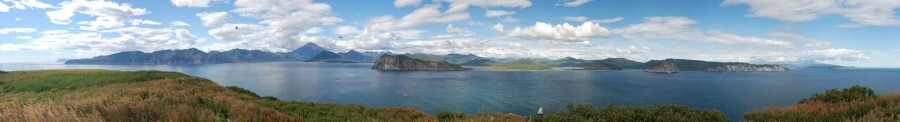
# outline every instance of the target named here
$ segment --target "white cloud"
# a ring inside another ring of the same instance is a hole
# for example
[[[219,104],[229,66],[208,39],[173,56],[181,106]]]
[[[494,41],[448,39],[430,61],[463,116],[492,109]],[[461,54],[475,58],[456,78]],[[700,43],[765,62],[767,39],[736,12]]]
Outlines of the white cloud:
[[[620,21],[624,19],[623,17],[614,17],[616,18],[604,19],[594,20],[590,20],[590,22],[603,24],[606,23],[612,23]]]
[[[332,32],[334,32],[336,34],[343,35],[352,34],[356,34],[360,32],[356,27],[346,25],[344,26],[340,26],[333,29]]]
[[[232,16],[226,12],[222,11],[224,12],[218,12],[206,13],[208,12],[197,13],[196,16],[200,17],[201,20],[203,25],[208,27],[211,26],[217,26],[221,24],[225,23],[231,20],[232,18]]]
[[[869,57],[865,56],[865,52],[847,49],[840,48],[842,49],[833,49],[819,50],[815,50],[807,51],[801,55],[801,58],[806,60],[827,61],[856,61],[869,59]]]
[[[469,14],[463,11],[453,11],[449,10],[442,12],[440,10],[441,6],[438,4],[433,4],[431,5],[427,5],[415,10],[399,19],[394,19],[394,17],[389,15],[385,16],[377,17],[369,21],[368,28],[378,30],[392,30],[408,28],[414,27],[422,25],[441,23],[447,23],[459,21],[467,20],[471,18]]]
[[[0,28],[0,35],[2,35],[12,33],[14,32],[19,33],[30,33],[35,32],[38,30],[34,28]]]
[[[621,34],[623,37],[640,40],[663,39],[669,39],[715,43],[723,44],[742,45],[773,46],[778,47],[791,47],[792,43],[787,41],[744,36],[739,35],[715,30],[706,31],[692,26],[697,22],[686,17],[646,17],[644,23],[631,25],[624,28],[616,29],[616,33]]]
[[[400,8],[408,6],[417,6],[421,4],[422,2],[422,0],[395,0],[393,3],[393,4],[396,8]]]
[[[458,5],[469,5],[483,7],[518,7],[523,8],[531,6],[533,4],[528,0],[434,0],[436,1],[440,1],[449,3]]]
[[[171,3],[177,7],[183,7],[200,8],[209,7],[209,4],[213,2],[224,2],[224,0],[171,0]]]
[[[564,6],[573,7],[582,5],[587,3],[593,0],[560,0],[559,3],[555,4],[558,6],[562,5]]]
[[[493,17],[508,16],[516,13],[515,11],[511,11],[497,10],[486,10],[485,17]]]
[[[471,36],[475,34],[473,31],[463,28],[459,27],[456,27],[449,23],[445,31],[446,35],[439,35],[435,37],[440,38],[458,37],[462,37]]]
[[[65,30],[53,30],[43,31],[41,36],[22,43],[8,43],[0,45],[0,51],[70,51],[75,53],[72,55],[89,56],[103,55],[123,51],[153,51],[165,49],[179,49],[190,48],[195,43],[204,39],[189,34],[187,30],[181,29],[176,30],[133,27],[125,27],[116,29],[106,30],[99,32],[90,32],[70,33]],[[103,35],[114,36],[109,38]]]
[[[520,21],[520,19],[511,18],[513,17],[511,16],[507,16],[507,17],[500,20],[501,22],[512,23]]]
[[[580,42],[587,42],[590,38],[597,37],[603,37],[607,38],[612,36],[612,32],[610,32],[607,28],[603,27],[598,24],[590,22],[585,22],[579,26],[574,26],[567,23],[556,25],[551,25],[546,23],[540,22],[536,22],[534,26],[526,27],[516,27],[512,29],[506,29],[500,24],[495,25],[492,29],[498,32],[503,36],[534,40],[553,40],[557,41]]]
[[[584,16],[578,16],[574,17],[564,17],[564,20],[572,21],[583,22],[588,20],[588,18]]]
[[[343,19],[336,17],[331,10],[331,6],[326,3],[317,3],[310,0],[239,0],[234,1],[235,9],[228,12],[251,19],[259,20],[254,23],[225,23],[208,31],[209,35],[218,40],[226,41],[228,44],[213,44],[216,46],[203,47],[207,49],[217,49],[223,47],[230,47],[237,46],[246,49],[255,49],[278,52],[289,51],[297,48],[308,42],[323,41],[332,41],[329,39],[320,37],[308,36],[306,34],[321,32],[323,27],[317,26],[334,26],[338,23],[343,22]]]
[[[9,12],[10,9],[18,9],[22,10],[27,9],[43,9],[52,8],[55,6],[36,0],[3,0],[0,4],[0,12]],[[4,3],[3,2],[7,2],[11,4],[9,5],[8,5]]]
[[[71,18],[77,13],[84,14],[92,17],[96,17],[96,19],[92,21],[86,21],[78,22],[78,24],[85,25],[78,28],[86,30],[93,30],[119,27],[124,26],[126,22],[134,22],[134,16],[138,16],[150,13],[150,12],[142,8],[134,8],[129,4],[121,4],[109,1],[99,0],[101,1],[72,0],[74,1],[67,1],[60,3],[59,9],[46,12],[47,15],[52,23],[64,25],[72,22]]]
[[[790,1],[774,0],[727,0],[722,3],[723,6],[746,4],[750,6],[749,16],[758,17],[771,18],[791,22],[799,22],[815,20],[824,16],[834,14],[842,16],[848,19],[854,23],[846,23],[838,25],[840,27],[856,27],[864,25],[879,26],[900,26],[900,20],[894,10],[900,8],[900,1],[892,0],[828,0],[824,1],[818,0],[794,0]]]
[[[180,27],[186,27],[191,26],[191,25],[183,21],[174,21],[170,23],[171,26]]]

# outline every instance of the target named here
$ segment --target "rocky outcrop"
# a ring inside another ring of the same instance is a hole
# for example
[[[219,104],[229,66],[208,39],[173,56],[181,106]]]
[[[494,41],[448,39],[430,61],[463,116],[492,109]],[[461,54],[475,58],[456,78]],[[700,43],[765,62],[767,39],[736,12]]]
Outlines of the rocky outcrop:
[[[373,65],[372,69],[380,70],[401,71],[460,71],[471,70],[471,68],[461,67],[461,66],[444,62],[434,61],[426,61],[424,60],[411,58],[405,55],[382,55]]]
[[[646,72],[661,73],[675,73],[679,72],[679,68],[678,67],[673,61],[667,60],[663,60],[656,64],[649,67],[645,69]]]
[[[775,72],[786,71],[790,70],[788,68],[776,65],[762,65],[742,64],[733,64],[729,65],[724,65],[706,69],[705,71],[710,72]]]

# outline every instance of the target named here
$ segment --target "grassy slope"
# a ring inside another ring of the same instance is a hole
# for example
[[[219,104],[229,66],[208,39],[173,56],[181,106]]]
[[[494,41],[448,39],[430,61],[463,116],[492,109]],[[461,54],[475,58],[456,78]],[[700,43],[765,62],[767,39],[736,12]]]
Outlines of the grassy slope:
[[[220,121],[224,120],[239,121],[435,121],[437,118],[411,108],[380,108],[352,105],[300,102],[288,102],[276,100],[270,97],[260,97],[248,91],[238,88],[226,88],[206,79],[191,77],[180,73],[149,71],[130,72],[98,70],[44,70],[42,71],[20,71],[0,74],[0,99],[0,116],[0,120],[17,121]],[[524,117],[505,115],[469,115],[458,120],[483,119],[522,121]]]
[[[841,90],[835,89],[829,90],[824,93],[819,93],[792,106],[767,108],[748,112],[744,115],[745,120],[750,121],[900,121],[900,96],[896,93],[888,93],[880,95],[874,95],[870,88],[855,86],[850,88]]]

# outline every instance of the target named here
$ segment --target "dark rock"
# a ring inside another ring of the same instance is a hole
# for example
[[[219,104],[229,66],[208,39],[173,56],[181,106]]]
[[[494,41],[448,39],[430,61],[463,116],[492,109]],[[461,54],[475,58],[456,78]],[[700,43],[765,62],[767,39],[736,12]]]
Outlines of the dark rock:
[[[644,70],[647,72],[660,73],[676,73],[680,71],[678,67],[673,61],[669,60],[663,60],[656,64],[651,66]]]

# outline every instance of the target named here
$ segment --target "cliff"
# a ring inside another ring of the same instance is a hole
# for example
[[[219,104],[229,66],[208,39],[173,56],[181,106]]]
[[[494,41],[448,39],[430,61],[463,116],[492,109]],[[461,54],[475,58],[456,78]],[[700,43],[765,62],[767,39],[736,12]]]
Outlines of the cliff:
[[[762,65],[742,64],[735,64],[731,65],[724,65],[706,69],[705,71],[710,72],[771,72],[786,71],[790,70],[788,68],[776,65]]]
[[[457,65],[444,62],[432,61],[427,61],[419,59],[415,59],[405,55],[382,55],[373,65],[372,69],[381,70],[404,71],[460,71],[471,70],[471,68],[467,68]]]
[[[645,69],[646,72],[663,73],[676,73],[680,71],[678,67],[673,61],[669,60],[663,60],[654,65],[651,66]]]

